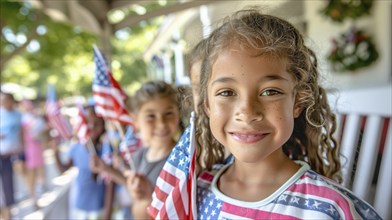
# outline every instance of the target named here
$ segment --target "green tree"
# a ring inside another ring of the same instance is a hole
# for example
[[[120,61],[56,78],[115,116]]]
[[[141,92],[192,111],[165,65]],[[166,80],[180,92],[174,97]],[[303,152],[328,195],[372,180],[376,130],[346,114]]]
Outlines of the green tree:
[[[95,43],[97,38],[93,35],[82,31],[81,30],[66,23],[55,22],[48,17],[39,10],[33,8],[27,3],[1,1],[1,28],[2,32],[1,45],[1,55],[2,83],[7,82],[11,82],[30,87],[36,88],[39,92],[44,93],[49,82],[56,84],[56,88],[59,94],[82,94],[87,92],[91,92],[91,85],[92,75],[91,70],[92,50],[91,45]]]
[[[70,24],[53,21],[40,10],[33,8],[30,4],[23,2],[0,1],[1,10],[0,21],[2,33],[1,42],[1,83],[10,82],[34,88],[41,94],[46,94],[47,83],[54,83],[59,97],[74,95],[82,95],[86,97],[92,95],[91,86],[94,75],[95,67],[93,60],[92,45],[98,43],[98,37]],[[126,91],[130,92],[135,89],[140,82],[146,80],[146,65],[142,58],[143,52],[151,42],[163,18],[158,18],[142,22],[134,27],[125,28],[112,36],[111,43],[113,47],[112,56],[112,71],[115,77]],[[145,6],[147,7],[156,8],[156,3]],[[133,10],[127,10],[128,15]]]

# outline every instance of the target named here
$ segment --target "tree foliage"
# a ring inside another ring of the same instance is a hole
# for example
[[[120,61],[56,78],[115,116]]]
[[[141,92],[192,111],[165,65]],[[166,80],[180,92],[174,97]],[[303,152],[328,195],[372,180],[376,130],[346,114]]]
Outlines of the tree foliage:
[[[45,94],[48,83],[54,83],[59,97],[74,95],[82,95],[86,97],[92,95],[91,86],[94,75],[95,67],[93,60],[92,45],[98,43],[98,37],[68,23],[62,23],[53,21],[40,10],[33,8],[29,3],[5,1],[1,0],[0,4],[1,8],[0,21],[2,33],[1,42],[1,83],[10,82],[37,89],[38,93]],[[121,30],[122,38],[114,34],[111,40],[112,46],[112,72],[123,88],[129,91],[133,89],[135,84],[146,79],[146,65],[141,57],[151,41],[159,25],[159,19],[142,22],[137,26]]]

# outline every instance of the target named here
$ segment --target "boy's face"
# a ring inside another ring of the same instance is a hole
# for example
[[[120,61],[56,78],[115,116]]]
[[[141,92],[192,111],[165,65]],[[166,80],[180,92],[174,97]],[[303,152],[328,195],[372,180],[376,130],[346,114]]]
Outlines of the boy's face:
[[[139,130],[141,138],[144,143],[150,147],[173,147],[175,143],[173,138],[178,131],[179,127],[179,119],[180,121],[178,106],[168,97],[165,98],[157,97],[143,104],[142,105],[137,113],[135,118],[136,124]]]
[[[202,62],[201,61],[197,61],[199,62],[196,62],[192,65],[190,71],[191,81],[192,95],[194,104],[194,108],[196,112],[197,110],[197,105],[200,99],[200,94],[199,96],[200,90],[200,82],[201,66]]]
[[[253,56],[257,52],[250,49],[245,49],[235,46],[230,49],[223,51],[218,57],[212,68],[212,74],[208,83],[207,94],[206,109],[210,119],[210,127],[214,137],[232,153],[238,161],[249,163],[258,163],[270,158],[270,161],[279,162],[278,158],[282,158],[283,153],[280,149],[292,134],[294,125],[294,118],[299,116],[300,108],[295,106],[294,85],[291,74],[286,71],[286,63],[284,61],[275,61],[264,56]]]

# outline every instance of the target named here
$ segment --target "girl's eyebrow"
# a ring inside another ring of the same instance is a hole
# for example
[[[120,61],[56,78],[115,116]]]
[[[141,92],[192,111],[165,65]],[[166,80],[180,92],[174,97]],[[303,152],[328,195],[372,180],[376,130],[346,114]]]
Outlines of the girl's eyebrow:
[[[277,80],[281,80],[290,81],[290,80],[283,76],[279,74],[271,74],[273,75],[268,75],[262,78],[260,81],[268,81]]]
[[[212,86],[217,83],[233,82],[237,81],[236,80],[230,77],[221,77],[217,79],[213,81],[212,80],[211,86]]]
[[[284,77],[279,74],[272,74],[270,75],[264,76],[258,80],[259,82],[270,81],[280,80],[287,81],[291,81],[285,77]],[[216,83],[234,82],[236,82],[237,81],[233,78],[229,77],[220,77],[212,82],[211,85],[212,86]]]

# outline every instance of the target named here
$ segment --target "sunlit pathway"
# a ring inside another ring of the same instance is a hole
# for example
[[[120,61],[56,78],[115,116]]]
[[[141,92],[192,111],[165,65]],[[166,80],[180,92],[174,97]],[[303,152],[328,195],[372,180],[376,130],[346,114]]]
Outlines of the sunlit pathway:
[[[52,150],[47,148],[44,152],[46,178],[46,185],[43,192],[39,192],[37,203],[37,207],[35,207],[33,199],[28,197],[28,192],[26,188],[25,180],[21,176],[17,174],[14,176],[15,180],[15,199],[19,202],[11,209],[13,219],[32,219],[36,220],[46,218],[56,212],[56,219],[67,219],[68,215],[68,192],[70,183],[76,172],[73,168],[62,175],[60,175],[55,163],[55,158]]]

